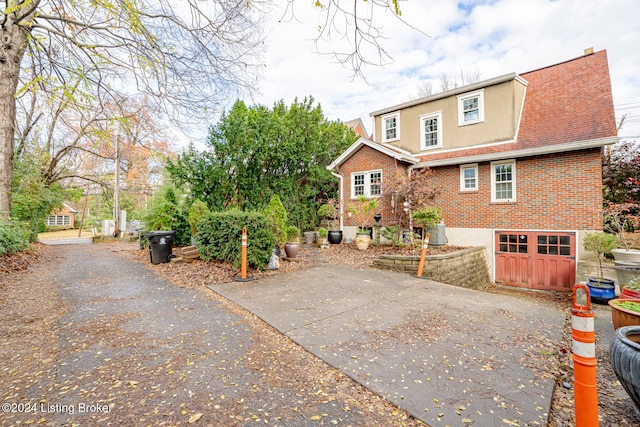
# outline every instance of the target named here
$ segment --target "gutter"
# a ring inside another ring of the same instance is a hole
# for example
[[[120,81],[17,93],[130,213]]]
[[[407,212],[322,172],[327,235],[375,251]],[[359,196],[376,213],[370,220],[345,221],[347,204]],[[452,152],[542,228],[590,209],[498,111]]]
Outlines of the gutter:
[[[619,137],[615,136],[590,140],[553,145],[492,153],[458,157],[444,159],[423,161],[409,166],[409,169],[428,167],[434,167],[456,165],[470,163],[475,163],[499,160],[510,158],[518,158],[549,154],[559,153],[601,147],[614,144],[619,141]],[[470,147],[470,149],[475,148],[481,147]]]
[[[339,229],[343,231],[343,202],[344,196],[343,185],[343,181],[344,181],[342,176],[332,171],[331,170],[331,174],[339,180]]]

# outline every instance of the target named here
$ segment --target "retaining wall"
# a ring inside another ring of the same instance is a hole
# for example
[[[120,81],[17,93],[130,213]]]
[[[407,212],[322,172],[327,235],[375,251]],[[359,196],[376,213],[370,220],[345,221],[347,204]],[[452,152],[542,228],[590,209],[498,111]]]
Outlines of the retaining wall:
[[[484,247],[474,247],[446,254],[438,255],[427,255],[423,272],[423,277],[440,282],[472,289],[479,289],[491,285],[491,281]],[[374,267],[401,272],[416,273],[419,266],[420,256],[383,255],[374,261]]]

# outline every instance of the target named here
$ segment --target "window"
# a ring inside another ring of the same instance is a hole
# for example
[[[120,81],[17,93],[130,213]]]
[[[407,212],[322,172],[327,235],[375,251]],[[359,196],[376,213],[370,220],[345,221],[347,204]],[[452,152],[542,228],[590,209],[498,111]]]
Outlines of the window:
[[[484,91],[482,90],[477,92],[458,96],[458,116],[459,126],[482,122],[484,121]]]
[[[442,147],[442,115],[440,111],[439,113],[422,116],[420,117],[421,135],[420,133],[421,141],[421,148],[422,150]]]
[[[516,202],[516,167],[514,159],[509,161],[492,162],[491,166],[492,174],[491,178],[492,192],[492,202]]]
[[[460,191],[478,191],[478,164],[460,165]]]
[[[377,197],[381,195],[381,191],[382,171],[378,170],[370,171],[352,173],[351,178],[352,188],[351,190],[352,198],[355,198],[360,195],[363,195],[367,197]]]
[[[47,226],[61,226],[70,225],[70,216],[66,215],[52,215],[47,218],[45,222]]]
[[[398,112],[397,112],[382,117],[383,137],[383,142],[387,142],[400,139],[400,116]]]

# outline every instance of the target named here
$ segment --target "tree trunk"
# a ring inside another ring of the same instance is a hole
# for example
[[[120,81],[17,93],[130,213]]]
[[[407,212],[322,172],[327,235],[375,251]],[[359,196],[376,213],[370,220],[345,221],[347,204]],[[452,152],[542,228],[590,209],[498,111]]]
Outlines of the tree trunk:
[[[18,26],[14,20],[14,13],[4,16],[5,21],[0,30],[0,219],[8,219],[10,215],[13,159],[16,111],[16,101],[15,97],[19,80],[20,65],[25,52],[28,32],[25,27]],[[28,17],[22,20],[22,24],[33,19],[33,13]],[[8,1],[7,7],[15,7],[15,1]]]

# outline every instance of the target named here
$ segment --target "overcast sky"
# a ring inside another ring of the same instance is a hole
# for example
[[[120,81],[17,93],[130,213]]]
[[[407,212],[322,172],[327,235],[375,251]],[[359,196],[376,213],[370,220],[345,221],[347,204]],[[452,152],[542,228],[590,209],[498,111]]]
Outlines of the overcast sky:
[[[245,100],[250,104],[258,103],[268,106],[281,99],[290,104],[295,97],[302,98],[311,94],[321,105],[324,113],[329,119],[351,120],[360,116],[369,132],[373,131],[369,113],[415,98],[417,88],[424,80],[431,80],[434,89],[438,89],[442,73],[479,72],[481,80],[513,72],[522,73],[568,60],[583,55],[584,48],[607,49],[617,121],[626,112],[627,120],[620,132],[621,137],[640,137],[640,0],[601,1],[595,0],[505,0],[457,2],[449,0],[417,0],[401,1],[402,16],[408,23],[424,32],[427,36],[400,23],[389,13],[376,15],[387,39],[382,42],[395,61],[383,67],[369,67],[364,70],[366,81],[353,77],[353,70],[336,63],[331,57],[318,54],[313,41],[317,34],[318,14],[311,0],[296,0],[296,14],[302,22],[280,20],[285,10],[284,1],[279,0],[283,5],[275,8],[267,24],[269,34],[265,57],[266,65],[259,93]],[[324,44],[320,47],[327,50],[333,46]]]

